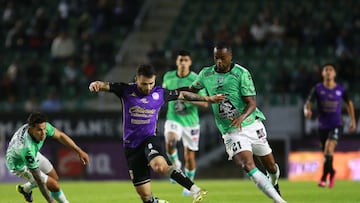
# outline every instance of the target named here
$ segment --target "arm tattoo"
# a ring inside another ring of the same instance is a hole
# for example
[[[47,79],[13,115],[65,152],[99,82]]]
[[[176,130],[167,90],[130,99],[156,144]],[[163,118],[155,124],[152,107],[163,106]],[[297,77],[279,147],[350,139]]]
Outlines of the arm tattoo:
[[[181,92],[182,95],[184,100],[189,101],[206,101],[206,98],[205,97],[194,93],[188,92]]]

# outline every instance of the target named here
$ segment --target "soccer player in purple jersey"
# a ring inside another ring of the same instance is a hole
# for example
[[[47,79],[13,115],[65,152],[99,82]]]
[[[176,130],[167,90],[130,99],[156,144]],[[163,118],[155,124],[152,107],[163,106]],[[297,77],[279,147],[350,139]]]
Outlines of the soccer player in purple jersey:
[[[182,171],[173,166],[169,160],[165,152],[164,147],[159,136],[156,136],[156,126],[159,110],[165,102],[173,100],[196,101],[204,101],[212,103],[219,102],[224,99],[224,95],[216,95],[211,97],[198,95],[190,92],[174,90],[168,90],[159,86],[155,86],[156,75],[153,67],[149,65],[140,65],[137,70],[135,81],[133,84],[121,83],[112,83],[100,81],[95,81],[90,84],[89,89],[96,92],[101,91],[112,92],[121,99],[123,105],[124,131],[123,142],[130,175],[135,189],[144,203],[158,203],[167,201],[152,197],[150,181],[151,181],[150,172],[150,167],[157,173],[169,177],[191,192],[194,198],[193,203],[197,203],[202,201],[208,192],[200,188],[192,181],[184,175]]]
[[[349,98],[347,93],[344,87],[335,81],[336,73],[334,65],[330,64],[323,65],[322,74],[323,81],[315,85],[311,90],[304,106],[304,116],[307,118],[311,118],[312,114],[311,105],[312,100],[316,99],[318,112],[318,133],[320,137],[321,146],[324,154],[324,158],[323,173],[319,183],[318,184],[319,187],[325,187],[327,183],[326,180],[329,175],[329,182],[328,187],[331,188],[334,186],[336,172],[333,167],[333,155],[337,142],[343,131],[341,110],[342,112],[342,102],[344,99],[348,113],[351,119],[351,122],[349,128],[349,133],[355,132],[356,128],[356,123],[353,103]]]

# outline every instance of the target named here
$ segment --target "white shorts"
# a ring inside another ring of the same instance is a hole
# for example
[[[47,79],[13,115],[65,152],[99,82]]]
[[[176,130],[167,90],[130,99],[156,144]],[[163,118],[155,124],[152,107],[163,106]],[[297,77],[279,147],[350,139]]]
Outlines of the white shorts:
[[[40,175],[42,182],[46,183],[48,176],[47,174],[53,169],[53,166],[49,160],[39,152],[38,152],[36,157],[38,162],[40,171]],[[30,171],[27,167],[22,168],[24,169],[18,170],[10,170],[12,171],[10,172],[19,177],[27,180],[33,184],[36,184],[36,182],[33,177],[32,173]]]
[[[226,148],[226,150],[229,156],[230,161],[234,155],[240,152],[245,151],[251,151],[255,155],[260,156],[264,156],[270,154],[272,150],[269,145],[267,139],[267,135],[265,127],[260,120],[256,120],[253,124],[243,127],[241,131],[238,129],[226,134],[222,135],[223,140]]]
[[[167,135],[169,132],[173,132],[177,134],[177,138],[178,142],[181,138],[182,140],[183,146],[193,151],[198,151],[199,149],[200,125],[193,127],[185,127],[174,121],[168,120],[166,120],[164,130],[166,143],[168,140]]]

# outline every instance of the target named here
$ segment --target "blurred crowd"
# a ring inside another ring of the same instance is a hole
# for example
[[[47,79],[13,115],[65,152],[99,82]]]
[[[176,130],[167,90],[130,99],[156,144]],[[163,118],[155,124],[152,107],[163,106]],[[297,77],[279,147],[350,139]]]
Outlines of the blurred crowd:
[[[194,2],[188,1],[189,5],[185,7],[179,20],[182,24],[174,25],[172,36],[181,35],[190,35],[183,45],[178,40],[174,39],[160,51],[154,53],[162,53],[165,60],[167,51],[180,49],[185,46],[196,55],[194,60],[199,60],[198,56],[205,52],[206,56],[200,60],[200,66],[209,65],[209,61],[206,57],[211,61],[214,43],[222,41],[233,45],[234,61],[246,66],[253,72],[258,83],[266,83],[262,93],[277,94],[298,94],[302,98],[315,83],[320,81],[320,68],[325,63],[334,63],[338,69],[338,80],[345,83],[347,87],[356,87],[356,78],[360,78],[360,59],[360,2],[355,0],[343,1],[322,1],[250,1],[231,1],[232,6],[226,6],[226,2],[214,1],[200,1],[199,6],[206,15],[191,12]],[[182,30],[190,30],[188,34]],[[210,3],[217,4],[209,7]],[[195,23],[192,19],[198,19]]]
[[[88,96],[85,92],[88,82],[106,73],[114,64],[114,56],[120,45],[121,40],[132,27],[134,20],[141,5],[141,1],[133,0],[61,0],[57,1],[35,0],[2,0],[1,5],[1,28],[0,37],[2,42],[0,56],[1,72],[0,85],[1,90],[0,99],[5,110],[19,109],[24,108],[28,110],[39,108],[48,111],[63,109],[63,101],[77,99]]]

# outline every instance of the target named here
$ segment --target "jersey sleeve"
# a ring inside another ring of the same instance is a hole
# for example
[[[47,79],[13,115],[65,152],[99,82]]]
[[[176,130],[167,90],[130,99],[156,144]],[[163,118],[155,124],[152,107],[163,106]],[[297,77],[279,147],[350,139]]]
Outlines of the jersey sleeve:
[[[55,131],[55,127],[51,124],[48,122],[46,122],[46,136],[50,137],[54,136]]]
[[[350,98],[348,92],[347,93],[346,89],[343,90],[342,98],[347,104],[350,100]]]
[[[203,77],[204,79],[203,74],[204,76],[203,71],[204,70],[202,70],[190,86],[190,88],[194,88],[198,90],[199,90],[204,88]]]
[[[256,95],[255,87],[250,73],[249,71],[245,71],[241,74],[240,79],[240,90],[242,95],[245,96],[252,96]]]
[[[118,96],[119,97],[123,97],[123,93],[125,89],[125,88],[129,86],[129,84],[125,83],[109,83],[110,88],[110,92],[112,92]]]
[[[36,161],[36,157],[37,153],[34,151],[28,148],[25,148],[23,152],[23,155],[26,166],[31,169],[34,169],[39,167],[38,162]]]
[[[180,92],[179,90],[172,90],[164,89],[164,100],[165,102],[170,101],[177,100],[179,96]]]

